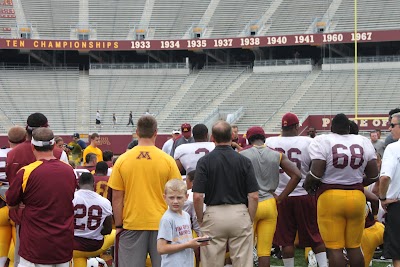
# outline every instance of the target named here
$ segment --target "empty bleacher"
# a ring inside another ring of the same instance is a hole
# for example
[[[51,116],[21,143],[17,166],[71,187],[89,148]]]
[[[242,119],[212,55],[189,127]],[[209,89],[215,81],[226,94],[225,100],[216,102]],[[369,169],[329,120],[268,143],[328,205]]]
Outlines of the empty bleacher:
[[[77,26],[79,22],[79,0],[34,0],[36,1],[28,0],[20,1],[24,12],[27,24],[32,26],[37,32],[39,36],[32,36],[36,39],[64,39],[69,40],[70,38],[71,29]]]
[[[2,67],[0,70],[0,98],[2,101],[1,109],[13,125],[25,125],[27,117],[32,113],[37,112],[42,112],[47,116],[50,125],[52,129],[59,133],[70,131],[75,128],[76,122],[77,101],[79,97],[77,93],[79,72],[79,68],[57,68],[35,67],[15,67]]]
[[[201,19],[211,0],[204,0],[200,1],[196,0],[171,0],[167,1],[163,0],[155,0],[149,25],[154,31],[153,39],[171,38],[178,39],[182,38],[186,31],[188,31],[191,26],[198,26],[197,24]]]
[[[224,0],[220,1],[209,23],[208,27],[211,32],[210,36],[214,37],[227,36],[238,36],[248,25],[252,23],[256,24],[257,22],[269,7],[272,1],[273,0]]]
[[[398,29],[400,26],[399,22],[400,10],[400,6],[398,1],[392,0],[379,1],[371,0],[358,0],[357,10],[358,16],[357,27],[359,31],[368,30],[379,30]],[[342,2],[332,19],[332,22],[334,26],[333,31],[354,31],[354,1],[346,0],[342,0]]]
[[[244,114],[236,124],[238,125],[240,130],[243,131],[249,127],[257,125],[260,126],[264,124],[291,96],[306,78],[309,72],[283,72],[279,73],[254,73],[245,81],[243,85],[223,101],[220,107],[233,107],[238,108],[242,106],[244,107]]]
[[[280,5],[276,11],[268,22],[265,28],[269,30],[266,31],[266,35],[285,34],[305,33],[312,24],[315,19],[319,17],[323,17],[324,14],[327,10],[332,0],[316,0],[312,1],[306,0],[296,0],[294,1],[284,0]]]
[[[220,94],[230,86],[246,69],[245,67],[232,68],[228,67],[216,67],[202,70],[197,74],[192,74],[197,76],[195,80],[187,92],[177,104],[177,108],[169,114],[169,116],[162,121],[160,121],[160,129],[164,130],[168,132],[180,125],[183,122],[196,123],[192,121],[195,115],[196,115],[204,109]]]
[[[128,119],[128,115],[131,110],[133,114],[134,122],[148,110],[152,114],[157,115],[162,112],[164,107],[184,81],[187,75],[130,75],[132,76],[113,74],[115,75],[90,76],[90,116],[90,125],[91,129],[95,129],[95,114],[98,109],[102,116],[103,131],[129,132],[133,129],[126,126]],[[117,116],[118,124],[116,128],[112,128],[112,115],[114,112]]]
[[[293,110],[296,113],[301,117],[307,114],[336,114],[341,112],[350,114],[354,114],[355,97],[354,94],[354,71],[350,70],[335,70],[333,71],[321,71],[317,78],[307,91],[299,101]],[[398,85],[400,82],[400,69],[395,68],[391,69],[382,69],[358,70],[358,106],[360,114],[374,114],[387,113],[388,109],[388,103],[399,103],[400,99],[400,95],[398,92]]]
[[[89,23],[90,27],[94,28],[97,33],[96,40],[127,40],[130,30],[139,26],[146,0],[117,0],[119,1],[111,0],[88,0],[89,18]]]

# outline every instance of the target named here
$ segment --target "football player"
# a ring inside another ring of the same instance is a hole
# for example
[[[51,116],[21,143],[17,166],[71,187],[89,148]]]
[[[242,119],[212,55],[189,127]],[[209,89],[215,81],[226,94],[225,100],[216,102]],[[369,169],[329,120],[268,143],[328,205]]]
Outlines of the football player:
[[[266,145],[286,155],[290,160],[296,164],[297,168],[301,171],[302,179],[291,194],[278,205],[278,213],[277,226],[274,239],[274,244],[281,246],[284,265],[286,267],[294,267],[294,244],[296,236],[296,232],[298,232],[299,242],[299,247],[312,247],[314,253],[319,266],[322,267],[327,267],[327,258],[325,246],[320,235],[317,222],[316,205],[316,200],[315,195],[308,195],[307,191],[302,187],[311,163],[311,159],[309,155],[308,148],[313,138],[302,136],[298,136],[299,132],[299,120],[296,114],[290,113],[286,113],[282,118],[282,129],[281,136],[267,138],[265,142]],[[280,172],[279,186],[275,191],[276,194],[280,195],[286,187],[291,178],[281,169]]]
[[[196,169],[197,162],[201,157],[210,152],[215,148],[215,144],[213,142],[209,142],[208,129],[206,125],[202,124],[198,124],[193,127],[192,131],[195,142],[191,143],[183,144],[177,147],[174,154],[174,158],[181,173],[188,173]]]
[[[332,119],[331,133],[315,137],[310,144],[309,151],[312,162],[310,170],[303,187],[308,191],[315,191],[318,187],[317,198],[317,219],[320,232],[328,252],[329,266],[342,266],[346,265],[343,255],[343,248],[346,248],[351,266],[364,267],[364,259],[360,248],[362,235],[364,228],[364,213],[366,200],[363,185],[375,181],[379,178],[375,152],[370,140],[362,136],[349,134],[350,122],[345,114],[338,114]],[[367,178],[363,180],[365,172]]]
[[[112,231],[112,209],[110,201],[107,199],[94,192],[94,176],[90,173],[82,173],[79,179],[79,190],[75,192],[73,201],[74,207],[74,244],[73,261],[75,267],[86,267],[87,262],[87,258],[97,256],[109,248],[114,243],[115,237],[115,230]]]

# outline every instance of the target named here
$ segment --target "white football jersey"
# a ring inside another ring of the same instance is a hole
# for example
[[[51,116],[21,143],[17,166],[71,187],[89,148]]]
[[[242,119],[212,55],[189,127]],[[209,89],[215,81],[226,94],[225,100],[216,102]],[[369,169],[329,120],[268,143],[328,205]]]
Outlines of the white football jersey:
[[[341,135],[333,133],[316,136],[312,141],[309,148],[310,156],[312,160],[317,159],[326,161],[326,167],[325,172],[322,178],[323,183],[330,184],[351,185],[359,183],[362,183],[364,171],[368,161],[376,159],[375,150],[370,140],[360,135]]]
[[[74,209],[74,235],[80,237],[89,239],[102,240],[103,236],[101,233],[102,228],[105,218],[112,215],[112,209],[110,201],[96,193],[95,191],[81,189],[75,192],[73,201]]]
[[[308,150],[308,148],[312,140],[311,138],[303,136],[284,137],[280,136],[270,137],[266,139],[265,143],[267,146],[285,154],[291,162],[292,161],[299,168],[301,172],[302,178],[296,187],[289,196],[296,196],[307,195],[306,190],[302,187],[306,176],[309,171],[311,160]],[[280,175],[278,188],[275,191],[278,195],[282,193],[291,178],[280,168]]]
[[[200,158],[206,154],[210,152],[215,148],[215,144],[212,142],[194,142],[196,143],[191,143],[183,144],[177,147],[174,154],[174,158],[175,160],[179,160],[186,171],[186,173],[188,173],[196,169],[197,163]]]

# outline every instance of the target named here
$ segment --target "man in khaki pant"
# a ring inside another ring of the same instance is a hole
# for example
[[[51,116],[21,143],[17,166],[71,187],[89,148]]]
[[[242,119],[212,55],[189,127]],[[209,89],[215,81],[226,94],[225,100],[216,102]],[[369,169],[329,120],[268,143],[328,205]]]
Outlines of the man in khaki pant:
[[[247,158],[234,151],[231,146],[232,130],[230,125],[224,121],[219,121],[212,127],[212,135],[216,144],[216,148],[211,152],[203,157],[198,161],[196,171],[193,188],[194,196],[194,205],[198,221],[201,227],[202,233],[213,238],[209,246],[201,247],[201,263],[203,267],[219,267],[224,265],[226,246],[228,244],[233,266],[244,267],[253,267],[253,260],[252,256],[253,246],[253,235],[252,224],[257,209],[258,201],[258,190],[259,188],[251,161]],[[203,202],[208,206],[206,210],[203,214]]]

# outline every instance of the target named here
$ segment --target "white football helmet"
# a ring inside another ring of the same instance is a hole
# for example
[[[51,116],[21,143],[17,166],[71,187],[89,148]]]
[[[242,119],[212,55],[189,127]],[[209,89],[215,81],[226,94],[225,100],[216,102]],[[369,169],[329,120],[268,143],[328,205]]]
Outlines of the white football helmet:
[[[97,257],[93,258],[89,258],[87,261],[87,267],[108,267],[107,263],[101,258]]]

